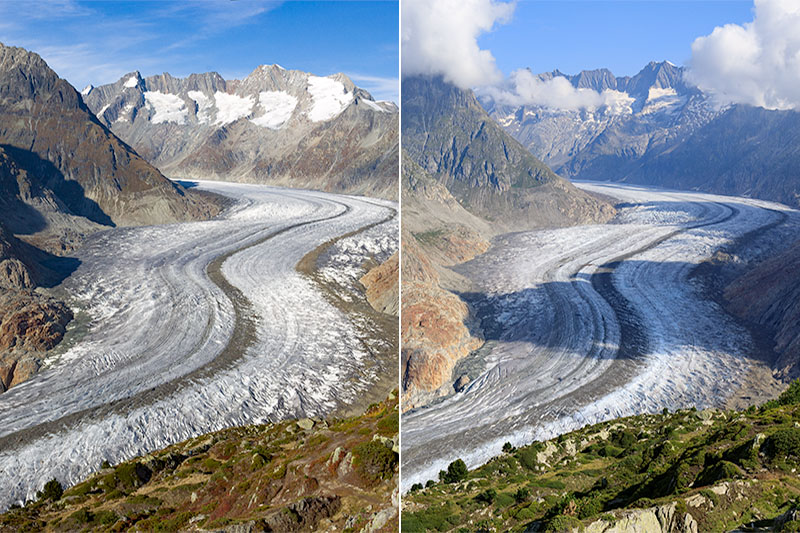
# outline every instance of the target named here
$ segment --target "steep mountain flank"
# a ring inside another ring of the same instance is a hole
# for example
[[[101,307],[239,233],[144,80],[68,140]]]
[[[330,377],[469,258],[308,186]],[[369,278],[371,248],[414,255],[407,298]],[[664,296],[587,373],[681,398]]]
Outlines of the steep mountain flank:
[[[98,119],[169,176],[242,181],[396,198],[398,157],[398,108],[392,102],[375,102],[367,92],[357,87],[343,74],[321,77],[275,65],[261,65],[243,80],[226,80],[216,73],[193,74],[186,78],[175,78],[167,73],[142,78],[138,71],[125,75],[117,83],[87,89],[83,97]]]
[[[797,275],[800,268],[800,242],[796,242],[788,250],[757,265],[736,279],[725,288],[724,295],[729,310],[741,317],[768,330],[774,341],[774,350],[778,356],[773,367],[782,378],[795,378],[800,376],[800,312],[800,282]]]
[[[207,216],[213,212],[213,207],[169,181],[98,122],[69,83],[57,76],[38,55],[22,49],[0,45],[0,145],[28,175],[31,187],[20,187],[22,193],[43,201],[44,197],[58,204],[55,210],[84,218],[102,225],[121,225],[172,222]]]
[[[496,228],[508,231],[547,226],[560,226],[609,219],[612,210],[608,205],[578,190],[554,173],[520,144],[503,131],[482,108],[471,91],[460,89],[437,78],[412,77],[403,80],[403,145],[410,158],[446,188],[466,210],[492,223]]]
[[[672,188],[700,190],[724,194],[748,196],[778,201],[796,208],[800,206],[800,113],[793,111],[778,111],[741,105],[736,105],[726,110],[687,137],[678,139],[661,150],[648,153],[639,166],[622,177],[625,181],[653,184]]]

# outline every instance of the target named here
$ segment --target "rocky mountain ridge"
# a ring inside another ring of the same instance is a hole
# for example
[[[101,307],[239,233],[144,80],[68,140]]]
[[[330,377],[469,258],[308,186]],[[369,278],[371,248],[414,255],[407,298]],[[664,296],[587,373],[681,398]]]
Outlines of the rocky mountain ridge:
[[[795,207],[800,205],[800,180],[795,170],[800,160],[797,142],[800,132],[798,112],[770,110],[743,105],[716,106],[710,98],[687,80],[687,69],[665,62],[651,62],[633,77],[616,77],[606,68],[569,75],[557,71],[539,74],[537,79],[545,81],[560,77],[566,80],[576,89],[590,89],[605,96],[603,105],[577,109],[556,109],[543,105],[518,105],[500,91],[482,91],[479,101],[503,128],[561,175],[576,179],[631,182],[672,188],[749,196],[782,202]]]
[[[396,198],[398,123],[398,107],[390,102],[377,102],[364,90],[358,87],[344,74],[322,77],[276,65],[261,65],[243,80],[225,80],[216,72],[193,74],[185,78],[176,78],[167,73],[143,78],[139,72],[128,73],[113,84],[85,88],[82,98],[103,123],[169,176],[256,182]]]
[[[613,180],[622,179],[627,170],[648,153],[687,135],[708,123],[718,114],[705,95],[685,81],[685,69],[666,62],[651,62],[633,77],[616,77],[607,69],[584,71],[576,75],[567,75],[557,71],[539,74],[538,78],[544,82],[561,76],[577,89],[590,89],[605,96],[603,106],[574,109],[555,109],[537,104],[515,105],[504,102],[488,93],[482,93],[480,100],[492,117],[535,155],[551,166],[557,173],[571,178]]]

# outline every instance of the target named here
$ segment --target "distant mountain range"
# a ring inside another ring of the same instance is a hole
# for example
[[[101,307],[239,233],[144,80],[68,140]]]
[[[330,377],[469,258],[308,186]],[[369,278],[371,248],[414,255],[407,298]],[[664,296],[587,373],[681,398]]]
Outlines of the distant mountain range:
[[[562,110],[536,105],[514,106],[499,102],[487,93],[481,95],[480,101],[494,119],[510,134],[558,173],[569,178],[620,181],[738,195],[746,195],[780,201],[796,207],[800,204],[800,172],[796,171],[800,162],[800,115],[792,111],[773,111],[741,105],[716,108],[708,96],[686,81],[686,69],[667,62],[651,62],[634,77],[616,77],[607,69],[584,71],[576,75],[566,75],[558,71],[537,75],[542,81],[562,76],[576,88],[617,91],[613,103],[592,109]]]
[[[392,102],[377,102],[343,74],[321,77],[295,70],[287,70],[277,65],[261,65],[243,80],[226,80],[216,73],[193,74],[186,78],[176,78],[167,73],[144,78],[137,72],[129,73],[113,84],[84,88],[83,98],[97,118],[150,162],[170,177],[218,179],[255,182],[397,198],[399,108]]]

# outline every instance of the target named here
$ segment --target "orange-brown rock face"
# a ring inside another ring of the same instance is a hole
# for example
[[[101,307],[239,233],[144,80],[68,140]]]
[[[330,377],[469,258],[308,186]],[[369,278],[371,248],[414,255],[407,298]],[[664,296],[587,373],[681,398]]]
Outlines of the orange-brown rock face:
[[[368,301],[373,308],[380,312],[396,316],[398,315],[399,303],[399,254],[396,252],[383,263],[371,269],[359,280],[366,289],[366,296]]]
[[[447,392],[446,386],[452,379],[452,372],[456,362],[481,346],[484,340],[473,335],[465,324],[469,317],[469,306],[457,296],[439,286],[439,277],[433,264],[416,243],[412,235],[403,236],[403,310],[401,319],[403,395],[403,411],[425,404],[442,392]],[[481,240],[469,242],[456,236],[450,241],[448,235],[442,240],[460,244],[458,248],[465,260],[486,249],[487,243]]]
[[[29,379],[38,372],[44,352],[53,348],[62,340],[66,330],[66,326],[74,316],[66,305],[34,293],[21,291],[6,291],[0,297],[0,363],[0,392]]]

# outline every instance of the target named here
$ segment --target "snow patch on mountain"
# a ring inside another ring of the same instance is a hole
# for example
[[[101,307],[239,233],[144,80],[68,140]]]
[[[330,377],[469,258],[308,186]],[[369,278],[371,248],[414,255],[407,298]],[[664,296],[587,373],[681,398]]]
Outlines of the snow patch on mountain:
[[[128,88],[132,88],[136,87],[138,83],[138,79],[135,75],[131,75],[126,81],[125,80],[124,87]]]
[[[195,103],[197,107],[197,112],[196,114],[199,124],[207,124],[211,122],[211,118],[214,107],[214,103],[210,98],[200,91],[193,90],[195,91],[188,91],[187,94]]]
[[[229,94],[218,91],[214,94],[217,110],[216,125],[226,125],[251,114],[254,103],[253,96],[242,97],[234,94]]]
[[[81,91],[81,95],[86,96],[89,94],[94,87],[93,85],[89,84]]]
[[[147,106],[155,112],[150,121],[154,124],[166,123],[185,124],[188,112],[184,101],[179,97],[175,95],[156,91],[147,91],[143,93]]]
[[[346,91],[344,85],[340,82],[329,78],[313,76],[308,76],[308,91],[312,97],[313,103],[311,110],[307,114],[310,120],[314,122],[329,120],[339,115],[353,99],[353,94]]]
[[[361,102],[365,104],[369,107],[376,111],[381,112],[390,112],[382,107],[377,103],[366,99],[362,99]]]
[[[251,119],[251,122],[259,126],[277,130],[281,128],[291,117],[298,102],[297,98],[283,91],[264,91],[259,93],[258,102],[258,106],[265,112],[262,116]]]

